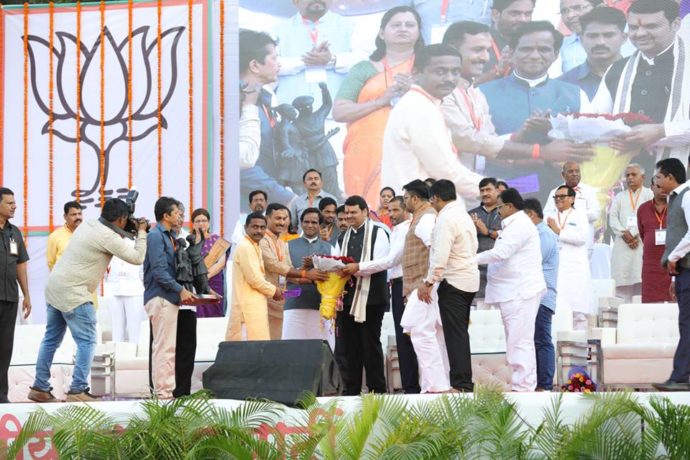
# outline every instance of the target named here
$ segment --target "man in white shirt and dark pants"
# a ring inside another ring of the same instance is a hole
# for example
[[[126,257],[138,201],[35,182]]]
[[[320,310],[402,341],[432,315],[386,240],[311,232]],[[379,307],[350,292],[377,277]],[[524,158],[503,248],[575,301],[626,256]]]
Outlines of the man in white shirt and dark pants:
[[[537,371],[534,338],[535,322],[541,298],[546,289],[541,262],[541,244],[539,234],[531,219],[524,211],[524,200],[516,189],[510,188],[501,193],[498,202],[499,213],[502,220],[502,231],[493,248],[478,254],[477,261],[479,265],[488,264],[486,302],[499,306],[504,324],[507,346],[506,355],[507,361],[513,370],[512,383],[512,391],[534,391],[537,384]]]
[[[478,245],[475,226],[465,209],[464,204],[458,201],[454,184],[448,180],[442,179],[435,182],[430,189],[431,203],[438,215],[432,237],[429,270],[424,282],[418,289],[419,299],[427,303],[432,303],[432,288],[438,283],[438,302],[450,368],[450,384],[457,391],[473,391],[471,357],[468,329],[471,304],[479,287],[479,271],[476,261]]]

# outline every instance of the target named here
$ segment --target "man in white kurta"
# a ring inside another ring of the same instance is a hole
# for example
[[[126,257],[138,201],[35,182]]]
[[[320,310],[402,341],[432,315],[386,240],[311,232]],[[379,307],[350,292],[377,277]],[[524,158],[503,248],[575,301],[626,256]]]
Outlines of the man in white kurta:
[[[574,330],[588,330],[588,320],[587,315],[593,313],[591,298],[591,275],[587,245],[590,233],[586,213],[579,207],[574,207],[577,193],[571,188],[564,185],[557,189],[552,200],[556,202],[555,211],[550,214],[544,214],[548,225],[558,236],[559,252],[559,262],[557,286],[557,309],[561,310],[566,309],[572,311]]]
[[[454,147],[440,107],[442,100],[453,92],[459,81],[462,61],[458,51],[447,45],[438,44],[426,47],[416,55],[414,72],[417,83],[398,101],[390,114],[384,133],[382,167],[382,183],[400,191],[404,185],[416,179],[424,178],[447,179],[454,183],[458,195],[465,199],[473,200],[477,198],[478,184],[482,177],[471,171],[460,162]]]
[[[541,245],[539,233],[529,217],[524,211],[524,201],[516,189],[510,188],[500,194],[498,204],[503,229],[493,248],[477,255],[478,265],[488,264],[486,295],[486,302],[499,306],[504,324],[507,345],[506,360],[513,370],[512,391],[534,391],[537,383],[536,353],[534,343],[535,322],[541,298],[546,289],[541,263]]]
[[[583,211],[586,215],[589,226],[587,245],[588,251],[591,252],[595,234],[595,223],[600,218],[601,212],[601,208],[598,199],[596,189],[586,184],[581,181],[581,174],[580,165],[574,161],[568,161],[563,164],[561,175],[564,181],[563,185],[571,187],[576,193],[574,205],[579,211]],[[553,197],[556,193],[558,187],[550,191],[545,204],[543,212],[545,216],[548,215],[554,216],[558,212]]]
[[[612,276],[616,283],[616,295],[624,299],[625,303],[629,303],[633,296],[641,295],[642,249],[642,243],[637,224],[637,210],[641,204],[653,198],[653,193],[650,189],[643,186],[645,176],[644,171],[638,164],[630,164],[625,171],[625,176],[628,189],[618,193],[614,199],[609,212],[609,225],[615,237],[611,261],[611,270]]]

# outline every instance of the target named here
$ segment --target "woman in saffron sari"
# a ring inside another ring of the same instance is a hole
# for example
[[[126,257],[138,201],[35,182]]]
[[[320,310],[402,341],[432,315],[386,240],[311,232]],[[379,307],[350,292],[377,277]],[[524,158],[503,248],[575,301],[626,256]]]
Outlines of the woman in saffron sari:
[[[212,290],[220,295],[224,295],[224,270],[226,259],[226,253],[231,244],[218,235],[210,233],[209,229],[210,219],[210,214],[206,209],[200,208],[194,211],[191,217],[194,230],[198,230],[202,233],[204,240],[202,251],[204,262],[208,270],[208,280],[209,286]],[[197,307],[197,317],[220,317],[224,316],[224,309],[223,302],[222,303],[199,305]]]
[[[343,146],[345,191],[347,195],[362,195],[370,205],[375,205],[379,198],[380,182],[383,135],[392,105],[410,88],[415,51],[424,46],[421,30],[421,18],[415,9],[405,6],[391,8],[384,14],[376,41],[376,49],[369,59],[356,64],[343,82],[336,96],[333,109],[333,116],[336,121],[348,123],[348,132]]]

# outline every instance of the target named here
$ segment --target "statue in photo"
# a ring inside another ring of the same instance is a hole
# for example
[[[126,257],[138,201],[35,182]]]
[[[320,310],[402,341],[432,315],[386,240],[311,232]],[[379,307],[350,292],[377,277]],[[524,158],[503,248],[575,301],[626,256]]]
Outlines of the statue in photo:
[[[300,131],[295,125],[298,114],[297,110],[291,104],[281,104],[273,109],[279,115],[280,119],[274,130],[275,148],[277,161],[278,181],[282,184],[290,187],[295,194],[300,194],[305,192],[302,179],[303,173],[310,168],[310,154],[305,144]]]

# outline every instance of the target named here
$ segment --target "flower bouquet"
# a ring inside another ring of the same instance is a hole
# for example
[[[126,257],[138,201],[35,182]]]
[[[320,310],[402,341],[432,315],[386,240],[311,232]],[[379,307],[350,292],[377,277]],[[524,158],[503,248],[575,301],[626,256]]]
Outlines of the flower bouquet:
[[[577,368],[570,371],[567,382],[561,387],[561,392],[571,392],[590,393],[595,392],[597,387],[595,382],[591,378],[582,368]]]
[[[602,209],[606,209],[607,193],[616,183],[632,158],[637,152],[621,152],[609,147],[609,142],[616,137],[630,131],[631,127],[642,124],[654,123],[649,117],[635,113],[623,113],[614,115],[585,113],[565,113],[550,118],[552,128],[548,134],[550,138],[557,140],[570,140],[577,143],[592,143],[595,154],[593,158],[581,164],[581,175],[586,178],[587,184],[595,188]]]
[[[355,262],[353,258],[343,256],[315,255],[312,258],[314,268],[321,271],[328,272],[329,276],[328,280],[324,281],[316,281],[317,290],[321,295],[320,314],[326,321],[335,318],[337,301],[342,297],[345,285],[351,276],[341,277],[336,272],[345,268],[346,264]]]

